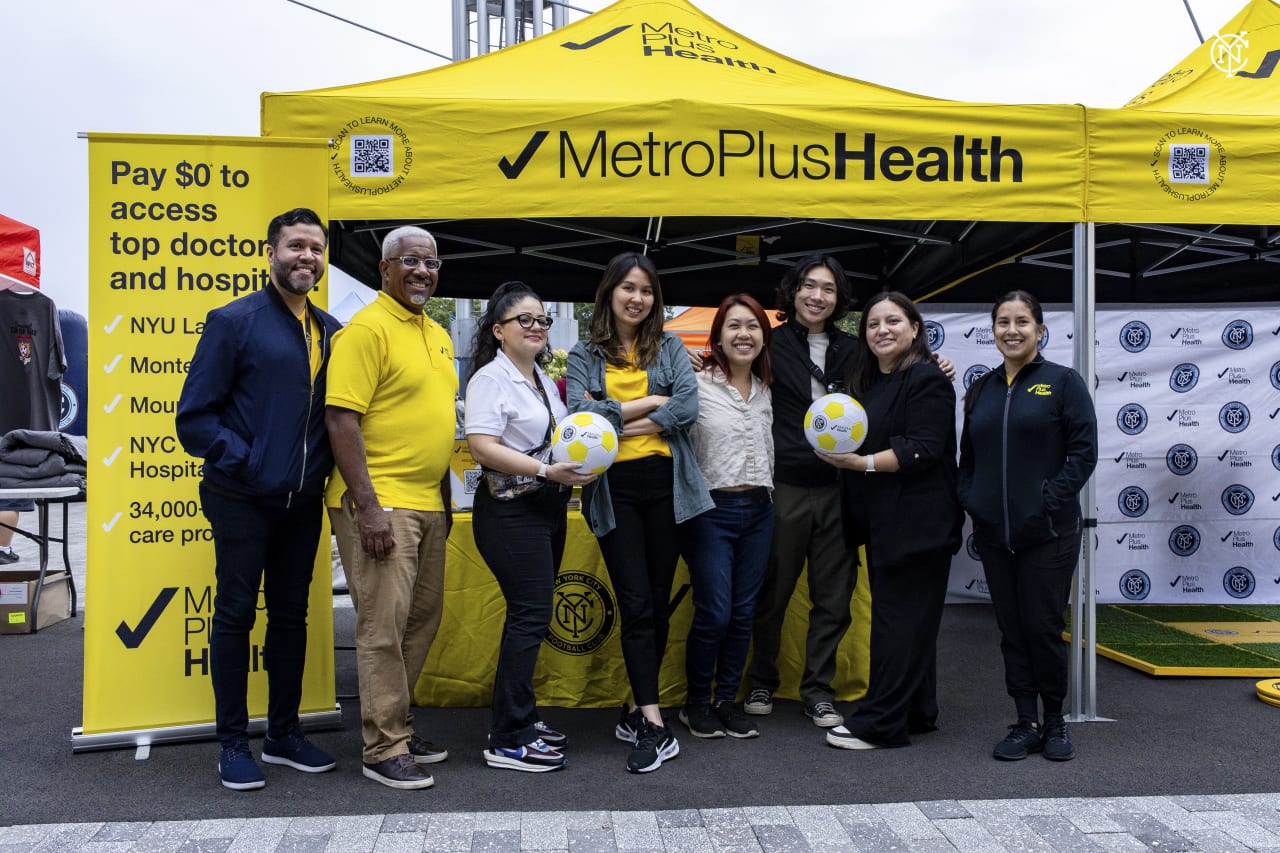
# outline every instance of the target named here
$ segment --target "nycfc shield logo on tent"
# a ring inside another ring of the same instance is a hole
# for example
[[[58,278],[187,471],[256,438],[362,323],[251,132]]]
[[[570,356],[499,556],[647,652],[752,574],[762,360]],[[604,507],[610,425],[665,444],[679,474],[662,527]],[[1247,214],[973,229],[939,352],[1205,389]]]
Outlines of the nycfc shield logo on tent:
[[[1232,484],[1223,491],[1221,498],[1222,505],[1227,512],[1233,515],[1243,515],[1249,512],[1253,505],[1255,499],[1253,493],[1248,487],[1241,484]]]
[[[1273,544],[1276,549],[1280,552],[1280,526],[1277,527],[1273,535]]]
[[[1197,529],[1190,525],[1180,525],[1171,532],[1169,539],[1169,547],[1174,554],[1181,557],[1186,557],[1195,553],[1199,548],[1201,541],[1201,536]]]
[[[1140,486],[1128,486],[1121,491],[1118,497],[1118,508],[1123,515],[1130,518],[1137,518],[1143,516],[1149,508],[1149,499],[1147,493]]]
[[[1151,340],[1151,332],[1149,326],[1144,322],[1135,320],[1125,324],[1120,331],[1119,340],[1123,348],[1130,353],[1138,353],[1146,349]]]
[[[1274,388],[1280,391],[1280,361],[1276,361],[1272,366],[1270,370],[1270,381]]]
[[[1253,573],[1244,566],[1234,566],[1224,574],[1223,581],[1224,590],[1233,598],[1242,599],[1250,597],[1256,588],[1256,583]]]
[[[1119,583],[1119,590],[1126,599],[1134,601],[1146,599],[1151,589],[1150,577],[1143,571],[1138,569],[1133,569],[1124,573],[1121,577]]]
[[[1144,408],[1136,403],[1130,403],[1121,408],[1117,416],[1117,425],[1120,430],[1130,436],[1139,434],[1144,431],[1148,423],[1148,417]]]
[[[1169,381],[1169,385],[1172,390],[1179,393],[1184,393],[1193,389],[1198,382],[1200,374],[1198,366],[1192,363],[1184,363],[1178,365],[1172,370]]]
[[[593,575],[584,572],[568,571],[557,575],[554,589],[553,616],[546,638],[548,644],[559,651],[572,655],[587,655],[599,648],[608,638],[614,627],[616,606],[609,588]]]
[[[1223,406],[1219,414],[1219,425],[1229,433],[1236,434],[1244,431],[1250,425],[1250,413],[1248,409],[1242,402],[1232,401]]]
[[[1280,471],[1280,444],[1277,444],[1273,449],[1271,457],[1273,467]]]
[[[924,323],[930,352],[935,352],[942,346],[945,340],[945,329],[941,324],[931,320]]]
[[[1227,324],[1222,333],[1222,343],[1233,350],[1242,350],[1247,348],[1253,343],[1253,334],[1251,324],[1244,319],[1238,319]]]
[[[1179,475],[1185,475],[1194,471],[1198,463],[1198,457],[1194,448],[1186,444],[1176,444],[1169,449],[1166,455],[1166,464],[1172,474]]]

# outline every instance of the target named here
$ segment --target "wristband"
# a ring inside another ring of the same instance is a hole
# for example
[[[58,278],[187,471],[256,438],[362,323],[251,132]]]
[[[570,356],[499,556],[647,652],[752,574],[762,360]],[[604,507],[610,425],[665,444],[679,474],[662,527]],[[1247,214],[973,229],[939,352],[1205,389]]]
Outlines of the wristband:
[[[863,457],[866,461],[865,473],[874,473],[875,471],[874,454],[870,454]]]

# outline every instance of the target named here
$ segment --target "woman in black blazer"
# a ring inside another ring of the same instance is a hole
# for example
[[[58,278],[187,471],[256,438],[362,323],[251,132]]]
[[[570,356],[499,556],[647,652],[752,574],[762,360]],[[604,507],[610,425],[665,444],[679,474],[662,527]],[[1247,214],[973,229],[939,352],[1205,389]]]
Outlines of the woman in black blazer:
[[[850,391],[868,412],[868,436],[857,453],[818,455],[842,470],[844,520],[850,543],[866,545],[872,604],[869,687],[845,725],[828,730],[827,743],[847,750],[910,745],[909,735],[936,730],[936,645],[951,558],[960,545],[963,516],[956,497],[955,392],[949,380],[931,358],[921,316],[908,297],[893,291],[873,296],[861,314],[859,341],[870,355],[849,378]]]

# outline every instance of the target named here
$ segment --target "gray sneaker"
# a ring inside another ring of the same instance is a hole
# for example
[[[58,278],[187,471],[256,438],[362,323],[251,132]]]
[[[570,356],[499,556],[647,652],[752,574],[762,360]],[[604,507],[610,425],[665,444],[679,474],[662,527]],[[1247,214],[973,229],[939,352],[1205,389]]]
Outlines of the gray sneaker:
[[[418,764],[431,764],[445,761],[448,757],[448,752],[445,748],[425,740],[414,733],[409,740],[409,753]]]
[[[364,776],[392,788],[409,790],[427,788],[434,784],[433,778],[422,769],[412,755],[402,753],[374,764],[364,763],[362,772]]]

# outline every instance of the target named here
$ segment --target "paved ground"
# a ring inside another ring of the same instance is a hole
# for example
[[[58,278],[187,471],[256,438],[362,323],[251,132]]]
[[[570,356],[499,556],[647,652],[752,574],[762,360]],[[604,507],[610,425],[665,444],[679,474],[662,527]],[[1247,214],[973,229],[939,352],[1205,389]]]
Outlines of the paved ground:
[[[71,784],[51,793],[62,800],[57,815],[74,814],[73,822],[9,825],[0,809],[0,853],[24,851],[468,851],[952,851],[1280,851],[1280,793],[1185,794],[1084,798],[1046,796],[1068,792],[1070,775],[1044,776],[1041,759],[1035,757],[1011,769],[1027,773],[1028,791],[1045,798],[880,802],[873,787],[865,792],[867,803],[640,810],[653,799],[642,791],[676,767],[642,780],[623,773],[585,775],[571,781],[634,790],[637,810],[501,812],[489,807],[503,795],[469,797],[484,810],[244,818],[234,797],[253,798],[253,793],[222,797],[212,781],[205,801],[226,814],[218,819],[96,822],[89,785],[111,785],[111,779],[85,779],[83,792]],[[1170,760],[1169,775],[1216,771],[1230,775],[1246,764],[1275,766],[1275,736],[1252,720],[1241,736],[1257,752],[1232,754],[1237,767],[1214,767],[1214,756],[1201,757],[1185,734],[1187,765],[1175,768]],[[1093,769],[1100,776],[1128,774],[1134,792],[1157,790],[1161,783],[1140,759],[1159,744],[1129,737],[1130,756]],[[714,752],[704,752],[705,786],[751,786],[732,771],[717,776]],[[846,764],[848,790],[859,791],[859,782],[873,780],[872,762]],[[976,770],[953,760],[912,770],[917,774],[957,775]],[[797,776],[796,785],[823,784],[781,755],[777,772]],[[429,808],[433,792],[404,792],[403,806]],[[72,541],[83,543],[83,504],[73,507]],[[524,777],[528,791],[564,783],[562,778]],[[1096,757],[1117,747],[1095,733]],[[83,545],[72,559],[83,591]],[[492,787],[497,790],[524,774],[504,774]],[[1121,724],[1099,724],[1105,733],[1129,731]],[[305,803],[294,803],[277,813],[309,811]],[[34,556],[28,543],[17,543],[25,561]],[[580,798],[586,803],[599,793],[584,786]],[[79,765],[110,772],[111,762]],[[1177,712],[1194,717],[1199,709],[1186,704]],[[210,771],[202,763],[196,768],[203,784]],[[191,781],[175,779],[174,796]],[[1159,733],[1138,724],[1135,729],[1156,738]],[[697,743],[683,762],[697,761]],[[1192,686],[1189,681],[1180,694],[1185,701]],[[138,813],[156,813],[140,802]],[[6,751],[22,746],[5,740]],[[1089,766],[1085,755],[1072,764]],[[6,799],[19,793],[7,785]],[[15,702],[12,692],[0,708]],[[1151,708],[1157,714],[1176,710]]]

